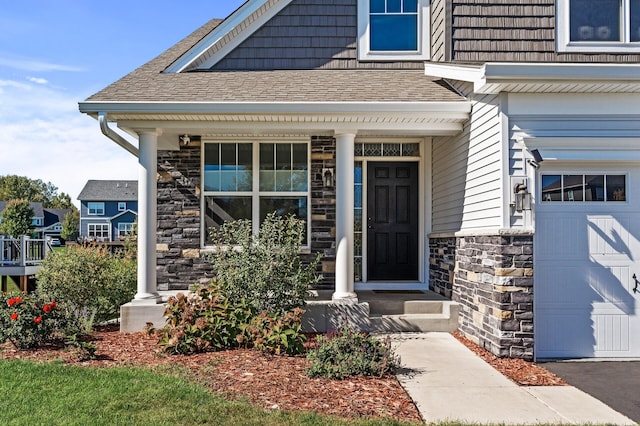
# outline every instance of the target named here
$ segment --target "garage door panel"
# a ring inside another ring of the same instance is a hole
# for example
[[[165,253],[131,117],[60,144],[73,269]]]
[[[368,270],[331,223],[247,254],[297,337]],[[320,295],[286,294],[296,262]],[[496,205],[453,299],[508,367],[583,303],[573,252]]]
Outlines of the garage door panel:
[[[610,315],[598,315],[592,318],[594,326],[594,335],[596,336],[595,347],[595,352],[618,352],[622,355],[630,350],[629,338],[630,334],[629,325],[629,315],[612,314]]]
[[[577,259],[584,258],[587,252],[584,244],[578,244],[586,239],[585,231],[586,227],[586,222],[584,217],[580,219],[572,215],[553,214],[555,215],[549,215],[539,216],[536,221],[536,233],[547,235],[552,237],[543,239],[538,242],[539,246],[536,253],[538,259],[543,260]]]
[[[630,247],[629,216],[620,216],[614,217],[609,215],[607,216],[587,216],[589,250],[589,254],[593,256],[602,255],[620,255],[630,259],[631,257]]]
[[[537,323],[540,328],[547,332],[536,334],[536,356],[539,358],[551,358],[560,357],[564,358],[573,357],[593,357],[595,344],[593,329],[590,324],[590,312],[586,310],[568,309],[564,311],[559,311],[556,309],[543,309],[537,311],[536,315],[538,315]],[[578,320],[585,326],[577,327],[575,325]]]

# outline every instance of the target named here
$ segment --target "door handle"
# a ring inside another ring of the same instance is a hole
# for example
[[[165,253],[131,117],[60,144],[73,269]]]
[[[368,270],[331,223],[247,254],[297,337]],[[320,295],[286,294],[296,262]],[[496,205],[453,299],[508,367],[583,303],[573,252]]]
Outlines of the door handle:
[[[638,288],[639,282],[637,278],[635,272],[632,277],[635,283],[635,285],[633,289],[634,294],[638,292],[639,291]]]

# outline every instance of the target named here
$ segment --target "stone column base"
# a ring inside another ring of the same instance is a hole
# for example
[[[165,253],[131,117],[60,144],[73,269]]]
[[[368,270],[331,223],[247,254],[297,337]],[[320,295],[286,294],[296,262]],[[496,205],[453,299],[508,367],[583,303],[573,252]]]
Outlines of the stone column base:
[[[144,330],[148,323],[152,324],[154,328],[162,328],[165,324],[164,311],[165,313],[165,304],[139,304],[130,302],[121,306],[120,325],[120,332],[138,332]]]

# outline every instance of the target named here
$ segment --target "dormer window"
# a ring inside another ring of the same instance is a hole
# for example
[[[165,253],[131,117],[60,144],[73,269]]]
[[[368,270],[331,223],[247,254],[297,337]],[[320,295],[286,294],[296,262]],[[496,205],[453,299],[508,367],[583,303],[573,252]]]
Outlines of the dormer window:
[[[429,0],[358,0],[358,30],[359,35],[358,52],[359,59],[364,61],[371,60],[399,61],[404,60],[424,60],[429,59],[430,46],[429,41]]]
[[[640,52],[640,0],[558,0],[557,12],[558,18],[558,52],[585,52],[618,53]]]

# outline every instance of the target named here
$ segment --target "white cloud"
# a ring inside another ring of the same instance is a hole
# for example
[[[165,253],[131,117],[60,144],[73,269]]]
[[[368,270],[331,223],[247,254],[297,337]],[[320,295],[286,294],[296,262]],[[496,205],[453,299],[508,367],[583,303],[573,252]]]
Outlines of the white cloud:
[[[77,103],[82,97],[76,97],[41,85],[33,86],[28,84],[0,80],[0,86],[5,89],[0,91],[0,175],[15,174],[52,183],[58,187],[59,191],[68,193],[74,201],[87,181],[91,179],[137,179],[138,164],[137,159],[101,134],[97,121],[79,113]]]
[[[80,67],[53,63],[30,58],[22,58],[16,57],[12,58],[6,57],[0,57],[0,66],[4,66],[24,71],[39,72],[59,71],[72,72],[83,72],[87,69]]]
[[[44,85],[48,84],[48,80],[44,79],[45,78],[31,77],[27,77],[27,80],[34,83],[42,85]]]

